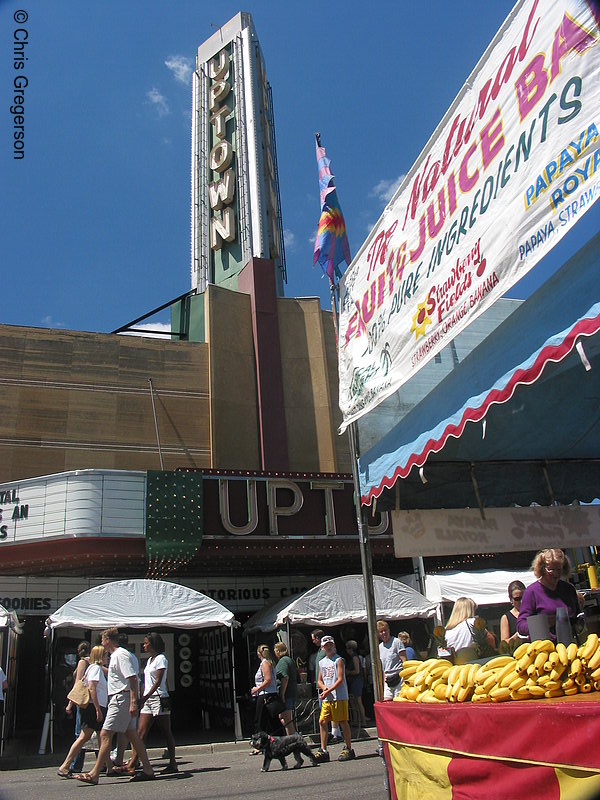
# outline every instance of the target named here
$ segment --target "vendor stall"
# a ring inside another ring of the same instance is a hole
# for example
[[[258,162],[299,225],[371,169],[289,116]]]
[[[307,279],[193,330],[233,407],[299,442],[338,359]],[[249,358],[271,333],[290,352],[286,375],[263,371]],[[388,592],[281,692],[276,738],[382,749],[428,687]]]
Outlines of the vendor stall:
[[[217,686],[222,685],[223,705],[227,708],[227,696],[233,717],[236,738],[241,738],[241,727],[236,699],[233,638],[233,628],[237,626],[233,613],[208,596],[181,585],[159,580],[132,579],[107,583],[88,590],[70,600],[48,618],[47,623],[50,638],[48,674],[52,682],[53,636],[57,630],[71,628],[87,631],[98,631],[111,627],[141,629],[146,632],[154,628],[177,628],[186,640],[185,647],[191,652],[189,631],[198,629],[211,630],[201,655],[207,671],[207,680],[203,682],[204,672],[200,677],[199,686],[192,687],[188,669],[183,671],[188,679],[186,688],[195,690],[196,694],[206,682],[215,693]],[[40,745],[40,753],[45,751],[48,732],[52,730],[51,719],[53,704],[49,703]],[[54,696],[50,684],[49,697]],[[226,675],[223,669],[226,655]]]
[[[418,703],[377,703],[376,708],[378,734],[384,744],[391,796],[396,800],[423,798],[446,800],[467,797],[471,800],[507,800],[530,797],[552,800],[584,800],[600,796],[600,755],[596,746],[589,746],[600,737],[600,693],[548,700],[477,705],[472,703],[431,705]]]

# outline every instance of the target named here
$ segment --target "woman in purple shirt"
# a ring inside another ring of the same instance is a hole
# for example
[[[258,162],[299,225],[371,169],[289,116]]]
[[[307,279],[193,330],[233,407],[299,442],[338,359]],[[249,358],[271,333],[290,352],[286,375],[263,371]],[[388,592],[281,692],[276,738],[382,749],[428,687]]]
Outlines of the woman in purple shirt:
[[[555,625],[557,607],[567,607],[572,627],[584,617],[580,612],[578,597],[575,588],[568,581],[571,571],[571,567],[568,559],[561,549],[544,549],[537,554],[532,564],[532,569],[537,580],[525,589],[517,622],[517,629],[520,635],[525,637],[529,636],[528,617],[539,614],[547,614],[552,640],[556,642]]]

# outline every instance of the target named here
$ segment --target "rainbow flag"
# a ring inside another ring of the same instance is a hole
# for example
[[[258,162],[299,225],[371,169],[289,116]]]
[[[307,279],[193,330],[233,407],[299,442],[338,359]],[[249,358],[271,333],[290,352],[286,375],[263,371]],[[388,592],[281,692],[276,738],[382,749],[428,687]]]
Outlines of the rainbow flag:
[[[320,139],[317,133],[316,153],[318,168],[320,195],[321,215],[319,220],[313,258],[313,266],[318,262],[333,284],[336,277],[340,278],[342,274],[338,265],[343,261],[350,265],[351,258],[345,223],[334,183],[334,176],[330,169],[330,161],[326,156],[325,148],[320,145]]]

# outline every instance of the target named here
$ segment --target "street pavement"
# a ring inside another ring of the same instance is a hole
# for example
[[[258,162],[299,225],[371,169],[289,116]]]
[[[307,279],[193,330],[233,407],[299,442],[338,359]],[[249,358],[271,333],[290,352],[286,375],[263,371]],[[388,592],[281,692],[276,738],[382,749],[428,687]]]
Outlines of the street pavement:
[[[336,760],[342,745],[330,746],[331,762],[311,768],[306,759],[302,769],[292,769],[293,757],[287,758],[290,768],[283,772],[278,762],[272,762],[269,773],[261,773],[262,756],[249,757],[249,743],[223,743],[210,746],[178,748],[177,755],[180,772],[175,775],[157,776],[156,781],[132,783],[125,777],[102,777],[97,787],[85,785],[74,779],[58,779],[56,764],[49,764],[0,772],[0,800],[67,800],[95,795],[107,800],[127,800],[142,797],[146,800],[197,800],[204,798],[211,800],[261,800],[266,794],[281,800],[319,796],[356,797],[366,800],[387,800],[382,762],[376,754],[377,739],[354,742],[356,760],[341,763]],[[157,774],[167,763],[162,750],[150,751],[151,762]],[[87,769],[93,764],[93,753],[86,757]]]

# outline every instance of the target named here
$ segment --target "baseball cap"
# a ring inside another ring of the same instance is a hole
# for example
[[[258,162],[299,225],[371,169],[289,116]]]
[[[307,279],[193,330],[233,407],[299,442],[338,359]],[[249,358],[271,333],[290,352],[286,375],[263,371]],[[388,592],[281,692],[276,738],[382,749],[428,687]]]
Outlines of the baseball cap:
[[[326,635],[327,636],[323,636],[321,640],[321,644],[322,646],[328,643],[330,643],[335,644],[334,640],[332,636]]]

